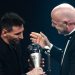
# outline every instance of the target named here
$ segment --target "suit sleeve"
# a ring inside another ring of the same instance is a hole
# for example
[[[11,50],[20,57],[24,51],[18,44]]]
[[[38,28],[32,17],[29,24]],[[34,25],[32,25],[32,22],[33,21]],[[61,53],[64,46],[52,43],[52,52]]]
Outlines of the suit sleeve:
[[[53,46],[50,53],[51,57],[58,60],[59,61],[61,61],[62,53],[63,55],[63,50],[62,49],[57,47],[58,46],[53,45]]]

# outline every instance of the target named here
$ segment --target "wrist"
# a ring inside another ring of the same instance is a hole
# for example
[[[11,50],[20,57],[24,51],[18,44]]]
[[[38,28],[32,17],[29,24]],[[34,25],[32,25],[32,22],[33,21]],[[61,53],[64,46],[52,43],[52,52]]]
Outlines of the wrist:
[[[49,45],[51,46],[44,46],[44,50],[45,49],[47,53],[51,53],[50,52],[53,46],[53,44]]]
[[[53,44],[50,43],[49,47],[48,45],[44,46],[44,49],[50,49],[48,50],[52,49],[53,45]]]

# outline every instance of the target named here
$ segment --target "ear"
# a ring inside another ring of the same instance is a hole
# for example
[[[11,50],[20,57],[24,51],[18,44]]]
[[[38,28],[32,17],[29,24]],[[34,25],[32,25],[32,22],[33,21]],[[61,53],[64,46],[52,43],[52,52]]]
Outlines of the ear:
[[[5,28],[4,30],[3,28],[1,36],[2,34],[5,38],[6,37],[8,32]]]

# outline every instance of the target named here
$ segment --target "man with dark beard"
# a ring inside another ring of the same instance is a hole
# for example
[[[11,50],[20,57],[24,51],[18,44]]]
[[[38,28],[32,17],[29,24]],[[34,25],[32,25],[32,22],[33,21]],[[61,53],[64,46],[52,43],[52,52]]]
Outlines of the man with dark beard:
[[[24,20],[18,15],[14,13],[7,13],[1,18],[0,27],[0,75],[41,75],[42,74],[43,75],[44,73],[42,69],[43,68],[33,68],[32,70],[28,71],[27,69],[29,68],[27,66],[26,69],[27,71],[24,73],[23,68],[24,64],[23,66],[22,61],[23,63],[22,58],[22,50],[20,44],[20,42],[23,38],[23,33],[24,29],[23,24],[24,26]],[[24,60],[26,61],[25,63],[26,67],[28,64],[27,59]],[[26,55],[25,57],[27,57]]]

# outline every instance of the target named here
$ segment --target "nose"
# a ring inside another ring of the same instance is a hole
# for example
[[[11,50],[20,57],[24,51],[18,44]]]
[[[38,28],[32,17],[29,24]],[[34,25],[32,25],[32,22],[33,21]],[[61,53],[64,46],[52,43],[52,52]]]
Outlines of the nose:
[[[24,37],[22,32],[19,36],[19,39],[23,39]]]

